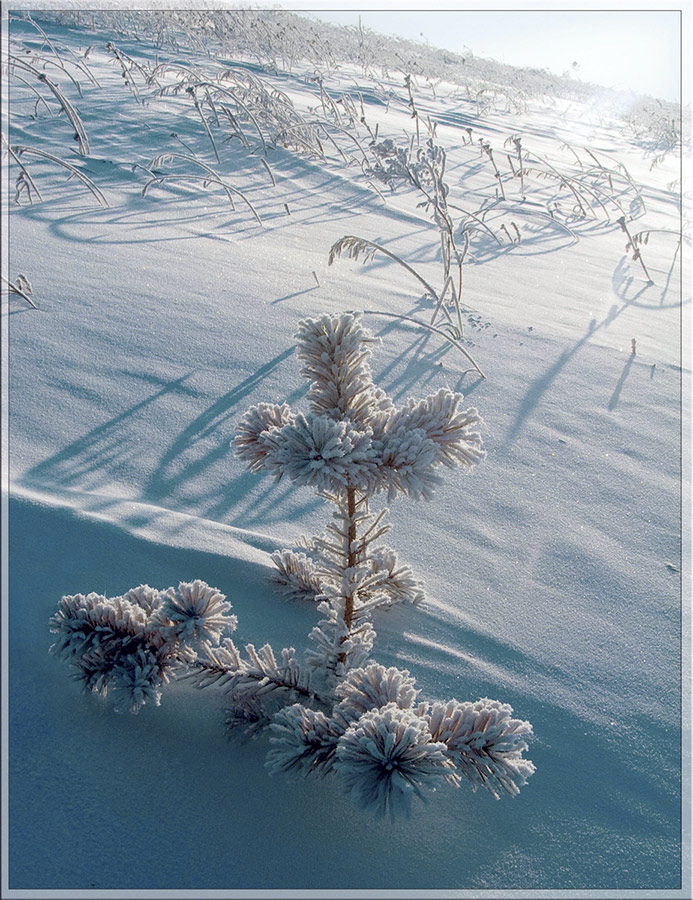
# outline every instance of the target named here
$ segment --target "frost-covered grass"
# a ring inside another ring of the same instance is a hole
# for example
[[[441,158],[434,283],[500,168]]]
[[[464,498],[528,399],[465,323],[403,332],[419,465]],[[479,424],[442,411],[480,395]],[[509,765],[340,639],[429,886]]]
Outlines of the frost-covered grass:
[[[16,890],[314,890],[579,891],[661,891],[681,898],[681,709],[682,599],[691,591],[681,544],[681,493],[689,392],[687,260],[690,240],[679,235],[681,188],[677,154],[601,110],[587,98],[534,89],[512,103],[489,81],[475,92],[389,58],[385,69],[366,59],[338,63],[342,47],[317,25],[313,58],[281,43],[262,14],[262,38],[226,58],[210,59],[193,21],[103,13],[111,31],[81,12],[79,28],[37,20],[61,60],[30,23],[13,22],[13,46],[59,87],[88,139],[88,155],[59,96],[24,67],[14,72],[10,128],[11,234],[7,284],[3,321],[10,340],[10,582],[5,621],[9,623],[9,888]],[[296,382],[295,335],[300,319],[356,309],[380,340],[373,377],[397,405],[445,389],[462,392],[483,417],[487,460],[467,479],[448,475],[429,503],[392,502],[398,548],[426,587],[427,603],[394,607],[377,619],[379,664],[410,672],[425,697],[500,698],[533,724],[534,774],[519,796],[498,803],[484,792],[440,791],[408,818],[382,829],[325,781],[288,782],[265,771],[267,738],[228,742],[224,736],[225,699],[184,682],[169,683],[161,707],[146,704],[138,716],[118,715],[103,697],[82,693],[53,654],[48,624],[64,595],[122,596],[134,585],[215,584],[234,606],[239,644],[302,647],[317,618],[314,604],[284,598],[272,580],[272,552],[326,526],[325,506],[310,489],[248,472],[229,446],[247,409],[264,401],[307,411],[306,389]],[[426,325],[451,325],[424,287],[390,256],[377,254],[361,267],[328,255],[346,234],[373,241],[413,267],[439,293],[445,281],[444,231],[414,180],[430,139],[445,151],[446,206],[459,252],[470,242],[462,266],[459,342],[487,376]]]

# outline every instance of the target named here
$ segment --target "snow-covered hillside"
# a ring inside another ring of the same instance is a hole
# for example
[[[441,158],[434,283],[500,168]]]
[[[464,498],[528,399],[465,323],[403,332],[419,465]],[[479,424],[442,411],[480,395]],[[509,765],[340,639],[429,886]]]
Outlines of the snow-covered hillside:
[[[9,889],[37,896],[39,890],[94,891],[273,891],[446,891],[445,896],[518,896],[520,891],[664,892],[657,896],[686,897],[682,857],[682,651],[682,600],[690,590],[682,550],[682,470],[687,474],[690,294],[681,270],[691,248],[681,229],[680,157],[641,143],[595,99],[470,93],[452,82],[433,82],[395,70],[300,63],[274,73],[252,60],[208,57],[203,51],[36,19],[52,43],[28,21],[11,23],[13,70],[8,134],[9,254],[2,274],[19,289],[28,278],[36,310],[16,291],[3,300],[3,326],[9,342],[9,582],[4,619],[8,643]],[[408,669],[427,698],[498,698],[534,726],[529,755],[538,769],[518,796],[498,801],[463,784],[415,806],[411,818],[382,823],[353,805],[333,780],[291,782],[264,770],[268,738],[226,740],[223,693],[177,681],[136,716],[115,713],[107,698],[83,694],[50,648],[49,619],[63,595],[96,591],[114,597],[143,582],[161,588],[198,578],[226,593],[239,620],[236,642],[302,648],[318,617],[314,606],[285,600],[272,580],[271,552],[322,531],[330,512],[313,491],[249,472],[229,444],[247,407],[264,401],[306,408],[294,336],[301,318],[356,309],[378,339],[372,362],[376,382],[400,405],[446,387],[463,393],[483,418],[487,459],[468,475],[447,471],[431,502],[393,501],[391,542],[425,583],[428,601],[378,614],[374,656],[384,665]],[[462,340],[438,317],[430,330],[435,304],[403,261],[440,293],[443,286],[441,239],[431,203],[406,172],[434,158],[435,146],[445,149],[446,201],[462,262]],[[348,234],[384,247],[363,264],[343,254],[328,265],[329,248]]]

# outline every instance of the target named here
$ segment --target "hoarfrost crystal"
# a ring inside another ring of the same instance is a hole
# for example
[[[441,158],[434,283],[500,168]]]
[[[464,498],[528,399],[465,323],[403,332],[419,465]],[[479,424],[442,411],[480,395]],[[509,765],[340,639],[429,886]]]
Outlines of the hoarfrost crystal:
[[[417,499],[431,497],[439,477],[432,471],[441,465],[471,467],[485,458],[480,431],[480,420],[475,408],[458,412],[461,395],[443,388],[434,395],[399,409],[373,382],[369,361],[372,338],[356,312],[301,321],[297,335],[299,357],[303,362],[301,373],[310,380],[309,399],[312,415],[293,414],[288,406],[263,403],[251,408],[242,419],[234,443],[238,453],[253,471],[265,471],[320,490],[339,494],[348,486],[370,494],[385,490],[391,498],[399,492]]]
[[[379,815],[409,814],[413,796],[422,796],[425,790],[434,790],[441,785],[452,764],[446,757],[444,744],[433,740],[426,722],[410,710],[401,708],[393,702],[382,708],[369,711],[348,728],[338,745],[336,768],[347,790],[362,807],[372,809]]]
[[[218,643],[225,629],[235,629],[238,617],[225,615],[232,606],[216,588],[211,588],[204,582],[196,580],[190,583],[180,582],[177,590],[170,589],[164,594],[160,608],[162,616],[171,622],[178,637],[189,642],[206,640]]]

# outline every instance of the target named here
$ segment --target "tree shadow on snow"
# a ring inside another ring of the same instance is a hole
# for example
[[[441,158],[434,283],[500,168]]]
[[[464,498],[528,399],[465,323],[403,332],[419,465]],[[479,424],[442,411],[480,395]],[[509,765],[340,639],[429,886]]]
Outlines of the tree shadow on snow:
[[[194,479],[230,452],[228,440],[212,440],[210,449],[205,452],[193,452],[223,426],[232,415],[237,404],[252,393],[261,381],[283,361],[293,354],[295,346],[291,346],[264,365],[217,400],[182,430],[160,459],[159,464],[144,486],[143,493],[146,499],[155,503],[174,493],[182,485]]]
[[[293,354],[295,347],[291,346],[215,401],[188,424],[172,441],[139,491],[132,499],[172,509],[193,505],[199,514],[221,519],[231,513],[244,527],[267,520],[267,516],[284,502],[283,517],[287,514],[286,501],[290,488],[263,485],[263,491],[257,496],[259,476],[244,472],[236,478],[226,479],[225,458],[234,455],[230,443],[231,428],[225,427],[231,418],[245,411],[245,405],[239,412],[238,405],[251,394],[276,367]],[[137,426],[131,425],[133,418],[147,414],[152,405],[182,392],[195,399],[200,395],[185,383],[195,374],[190,372],[175,380],[167,382],[157,391],[91,430],[27,472],[21,482],[28,487],[53,487],[94,493],[125,477],[136,462],[142,446],[137,441]],[[291,500],[289,515],[302,515],[320,503],[312,497],[308,505],[299,497]],[[307,392],[302,386],[285,400],[293,404]],[[99,501],[96,493],[93,501],[98,505]],[[104,501],[107,507],[111,499],[106,497]]]
[[[96,487],[105,482],[109,474],[116,471],[122,458],[123,449],[128,447],[128,436],[126,432],[125,423],[168,395],[182,392],[194,395],[184,383],[192,376],[191,371],[180,378],[164,383],[161,389],[91,430],[85,435],[72,442],[57,453],[30,469],[22,479],[26,485],[55,485],[66,488],[79,487]]]

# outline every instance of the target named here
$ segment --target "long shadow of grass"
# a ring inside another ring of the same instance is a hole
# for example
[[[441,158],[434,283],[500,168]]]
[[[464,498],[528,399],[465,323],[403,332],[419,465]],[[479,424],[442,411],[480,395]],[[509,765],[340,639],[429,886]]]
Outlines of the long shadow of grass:
[[[671,276],[675,263],[674,259],[669,270],[664,288],[656,305],[639,302],[641,297],[656,286],[652,284],[646,284],[630,296],[631,290],[637,283],[634,276],[629,272],[627,260],[623,259],[617,265],[612,278],[612,286],[615,294],[624,301],[621,307],[614,306],[603,320],[596,324],[591,324],[584,336],[578,340],[574,346],[562,352],[556,361],[531,384],[520,404],[517,414],[506,435],[505,444],[509,445],[516,438],[523,426],[553,382],[563,369],[597,331],[609,325],[626,310],[632,306],[655,311],[665,309],[664,300],[670,286]],[[609,410],[615,409],[623,386],[630,370],[631,359],[626,365],[608,405]],[[667,306],[674,307],[688,304],[690,299],[679,298]]]
[[[218,430],[231,415],[234,407],[254,390],[260,382],[284,360],[293,354],[295,347],[292,346],[261,367],[252,375],[217,400],[182,431],[161,458],[157,467],[145,486],[144,495],[149,501],[158,502],[175,491],[179,486],[197,476],[230,452],[228,441],[215,442],[211,450],[184,464],[181,462],[193,446]]]
[[[399,354],[391,360],[379,374],[379,381],[386,385],[389,394],[395,399],[399,399],[404,395],[408,395],[410,389],[420,382],[427,384],[435,375],[434,364],[447,353],[448,347],[439,345],[428,351],[428,347],[432,335],[428,333],[419,333],[409,345]],[[394,374],[401,365],[405,369],[398,375]]]
[[[644,286],[632,299],[627,301],[620,307],[612,307],[608,315],[599,323],[591,323],[586,332],[572,347],[563,351],[552,365],[531,383],[519,405],[518,411],[505,437],[505,445],[509,446],[519,434],[528,418],[532,415],[537,406],[552,384],[566,366],[579,352],[596,332],[610,324],[628,308],[649,286]]]
[[[415,334],[412,342],[386,365],[379,373],[379,379],[385,378],[395,371],[398,365],[406,366],[406,370],[391,380],[388,385],[389,390],[397,400],[417,383],[426,384],[432,380],[438,370],[443,368],[444,363],[451,363],[444,369],[447,375],[458,373],[460,364],[466,368],[458,375],[455,387],[451,389],[468,393],[475,389],[482,380],[476,377],[476,372],[454,352],[454,346],[426,329],[432,307],[432,301],[424,295],[412,308],[407,310],[403,315],[410,317],[410,321],[403,319],[391,318],[375,333],[377,338],[382,338],[394,332]],[[467,376],[472,376],[465,387],[463,383]],[[365,310],[377,318],[380,313]],[[433,345],[428,349],[432,341]]]
[[[614,272],[612,282],[614,293],[626,302],[642,308],[655,310],[675,308],[690,304],[690,297],[685,299],[681,296],[675,297],[665,304],[667,296],[671,288],[671,284],[679,254],[675,253],[672,257],[671,263],[666,273],[659,272],[658,275],[665,274],[665,281],[657,302],[652,298],[652,302],[639,303],[638,300],[645,291],[641,289],[632,297],[628,297],[631,290],[638,282],[638,275],[634,274],[626,257],[621,259]],[[651,291],[658,289],[657,283],[653,283],[650,287]]]
[[[621,392],[634,361],[635,357],[632,353],[626,363],[612,396],[609,401],[608,406],[609,411],[613,411],[617,407]]]
[[[160,390],[93,429],[52,456],[38,464],[28,471],[24,477],[25,483],[56,484],[63,487],[70,487],[78,484],[88,475],[98,475],[97,485],[106,481],[109,472],[117,468],[124,446],[127,446],[127,436],[122,427],[125,422],[168,394],[180,392],[190,392],[184,383],[193,373],[188,373],[180,378],[165,384]]]

